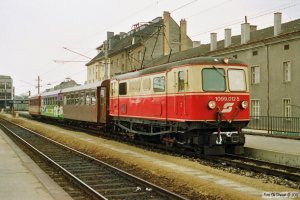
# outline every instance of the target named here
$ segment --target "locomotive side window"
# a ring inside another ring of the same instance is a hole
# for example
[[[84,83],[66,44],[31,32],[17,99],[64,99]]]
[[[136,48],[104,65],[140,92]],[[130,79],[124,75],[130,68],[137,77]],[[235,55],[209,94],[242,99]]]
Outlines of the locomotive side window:
[[[185,82],[184,79],[184,75],[185,77],[184,71],[179,71],[178,74],[178,92],[184,91],[184,85],[185,87],[184,82]]]
[[[153,80],[153,88],[154,92],[164,92],[165,90],[165,77],[163,76],[159,77],[155,77]]]
[[[142,82],[143,90],[146,91],[150,90],[151,86],[151,82],[150,78],[143,78]]]
[[[228,71],[229,87],[230,91],[245,91],[246,89],[245,73],[244,70],[236,69],[229,69]]]
[[[220,68],[215,68],[215,67],[213,68],[206,68],[202,70],[202,74],[203,88],[204,91],[225,91],[226,88],[225,83],[225,73],[224,69]]]
[[[126,95],[127,93],[127,83],[125,82],[121,83],[119,83],[119,95]]]
[[[136,80],[130,80],[129,85],[129,90],[132,92],[139,92],[140,91],[140,87],[141,83],[140,79]]]

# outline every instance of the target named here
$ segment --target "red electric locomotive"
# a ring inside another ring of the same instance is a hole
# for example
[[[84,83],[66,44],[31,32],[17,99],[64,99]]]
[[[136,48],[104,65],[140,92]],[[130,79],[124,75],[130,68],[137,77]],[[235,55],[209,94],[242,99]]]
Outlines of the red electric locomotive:
[[[249,121],[249,110],[248,106],[249,98],[249,90],[247,70],[247,66],[239,61],[220,58],[194,58],[155,67],[147,68],[137,71],[116,76],[111,80],[109,113],[112,118],[113,125],[143,139],[158,140],[171,145],[176,144],[202,151],[206,154],[223,154],[227,151],[233,153],[239,154],[243,153],[243,146],[245,142],[245,138],[240,129],[247,125]]]

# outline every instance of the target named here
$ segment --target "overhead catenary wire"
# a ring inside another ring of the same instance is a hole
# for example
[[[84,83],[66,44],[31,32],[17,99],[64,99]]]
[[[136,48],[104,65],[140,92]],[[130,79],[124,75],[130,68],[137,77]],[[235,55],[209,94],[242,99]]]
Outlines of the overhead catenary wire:
[[[148,9],[154,5],[156,5],[165,0],[155,0],[140,9],[137,9],[139,10],[133,12],[125,17],[121,17],[121,19],[115,23],[113,23],[106,27],[101,30],[95,34],[93,34],[99,36],[99,32],[101,32],[101,34],[105,34],[105,32],[104,31],[121,23],[122,23],[130,18],[143,11]],[[55,66],[55,67],[51,69],[46,71],[47,72],[39,73],[42,75],[46,75],[50,72],[54,71],[60,68],[62,66]],[[76,57],[69,60],[70,62],[60,62],[60,64],[72,63],[71,62],[72,61],[76,62],[78,61],[74,61],[79,57]],[[94,51],[95,51],[94,47],[93,49],[86,50],[89,52]],[[49,65],[49,63],[45,64],[48,65]],[[90,57],[89,59],[91,59]]]
[[[276,8],[270,9],[263,11],[262,11],[258,13],[253,16],[248,17],[248,20],[250,20],[262,17],[267,15],[272,14],[277,11],[280,11],[288,9],[299,5],[300,3],[299,1],[298,3],[290,4],[282,6]],[[235,25],[245,22],[242,20],[235,20],[230,22],[229,22],[225,24],[220,25],[213,27],[210,29],[205,31],[192,34],[191,33],[191,37],[194,37],[205,34],[215,31],[220,30],[220,29]]]
[[[185,7],[198,1],[199,0],[195,0],[191,1],[183,5],[182,5],[171,11],[169,12],[173,13]]]

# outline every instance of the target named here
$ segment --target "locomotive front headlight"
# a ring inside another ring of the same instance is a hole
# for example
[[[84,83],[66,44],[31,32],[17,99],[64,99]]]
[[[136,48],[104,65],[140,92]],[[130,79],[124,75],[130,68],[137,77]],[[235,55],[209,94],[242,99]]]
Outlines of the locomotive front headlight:
[[[224,58],[223,61],[226,65],[227,64],[229,63],[229,58]]]
[[[241,107],[244,109],[246,109],[248,106],[248,102],[246,101],[242,101],[241,103]]]
[[[210,101],[208,102],[208,106],[210,109],[214,109],[216,106],[216,102],[214,101]]]

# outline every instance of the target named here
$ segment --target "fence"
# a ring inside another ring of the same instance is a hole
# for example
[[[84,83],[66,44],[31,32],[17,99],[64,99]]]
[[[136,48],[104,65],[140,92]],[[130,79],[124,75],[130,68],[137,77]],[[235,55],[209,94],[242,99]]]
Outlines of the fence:
[[[250,122],[247,127],[248,128],[253,129],[266,130],[271,133],[273,134],[280,133],[284,133],[292,135],[300,136],[300,118],[294,117],[285,117],[265,116],[251,116],[250,118]]]

